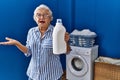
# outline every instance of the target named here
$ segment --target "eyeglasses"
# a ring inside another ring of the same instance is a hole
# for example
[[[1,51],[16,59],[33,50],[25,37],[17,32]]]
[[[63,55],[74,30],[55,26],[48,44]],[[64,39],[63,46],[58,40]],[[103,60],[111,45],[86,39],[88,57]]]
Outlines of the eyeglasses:
[[[41,18],[41,17],[45,18],[45,19],[50,17],[50,15],[46,14],[42,14],[38,13],[37,12],[36,17]]]

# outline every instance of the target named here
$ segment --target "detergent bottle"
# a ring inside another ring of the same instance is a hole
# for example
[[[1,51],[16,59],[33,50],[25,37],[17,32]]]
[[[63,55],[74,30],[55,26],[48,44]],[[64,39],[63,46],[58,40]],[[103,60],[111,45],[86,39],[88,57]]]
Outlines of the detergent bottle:
[[[53,53],[56,54],[62,54],[66,53],[66,43],[64,37],[65,39],[65,34],[66,30],[62,23],[62,19],[57,19],[57,21],[53,31],[53,36],[52,34],[53,38]]]

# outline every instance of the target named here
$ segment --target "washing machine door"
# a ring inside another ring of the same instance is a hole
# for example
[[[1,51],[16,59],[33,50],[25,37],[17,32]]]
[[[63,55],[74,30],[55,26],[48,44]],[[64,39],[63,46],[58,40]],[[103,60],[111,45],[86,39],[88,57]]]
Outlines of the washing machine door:
[[[78,76],[83,76],[87,73],[88,69],[88,65],[85,59],[79,55],[75,54],[77,55],[73,54],[75,55],[71,55],[71,57],[69,57],[68,62],[68,64],[67,64],[70,71],[73,75]]]

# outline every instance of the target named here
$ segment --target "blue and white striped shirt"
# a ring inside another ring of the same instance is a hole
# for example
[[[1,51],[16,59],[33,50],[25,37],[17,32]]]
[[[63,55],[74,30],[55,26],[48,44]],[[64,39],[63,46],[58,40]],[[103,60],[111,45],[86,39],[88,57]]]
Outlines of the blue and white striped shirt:
[[[26,47],[28,48],[28,52],[26,53],[27,55],[25,56],[29,56],[32,55],[29,66],[27,72],[27,74],[31,79],[36,80],[55,80],[59,79],[62,75],[63,73],[62,66],[61,64],[59,55],[55,55],[53,54],[52,43],[52,38],[53,28],[55,28],[51,25],[50,25],[45,33],[42,37],[41,39],[41,34],[38,27],[34,27],[30,29],[27,36]]]

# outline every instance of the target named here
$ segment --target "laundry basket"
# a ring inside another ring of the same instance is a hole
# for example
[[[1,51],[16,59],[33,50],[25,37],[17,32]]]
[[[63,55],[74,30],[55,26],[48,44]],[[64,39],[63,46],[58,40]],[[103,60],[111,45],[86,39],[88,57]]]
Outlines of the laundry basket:
[[[73,46],[86,47],[86,48],[93,47],[94,43],[95,43],[95,39],[96,35],[89,36],[77,35],[70,35],[70,45]]]
[[[93,47],[95,42],[95,39],[97,35],[96,33],[91,31],[88,29],[84,29],[80,31],[75,29],[70,35],[70,41],[69,42],[71,46],[76,46],[90,48],[88,47]]]
[[[95,62],[95,66],[94,75],[94,80],[120,80],[120,66],[112,64],[101,62]]]

